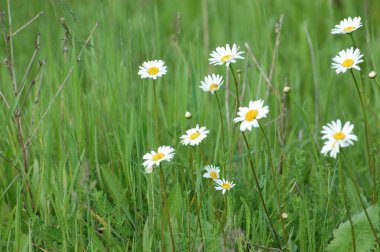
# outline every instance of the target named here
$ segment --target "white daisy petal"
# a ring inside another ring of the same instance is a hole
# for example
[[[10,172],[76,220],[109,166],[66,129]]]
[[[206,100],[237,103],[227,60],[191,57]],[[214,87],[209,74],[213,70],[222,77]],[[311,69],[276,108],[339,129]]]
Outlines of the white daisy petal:
[[[187,130],[185,135],[183,135],[180,137],[182,141],[180,142],[184,145],[190,145],[192,146],[199,145],[200,142],[208,136],[209,130],[206,129],[206,127],[199,127],[198,123],[196,126],[197,127]]]
[[[217,167],[213,165],[209,165],[205,166],[205,168],[206,172],[203,175],[204,178],[210,178],[214,180],[219,179],[219,175],[220,171],[219,167]]]
[[[331,68],[335,69],[336,73],[338,74],[342,72],[343,73],[352,68],[356,69],[360,71],[361,70],[358,64],[364,61],[360,59],[363,57],[359,49],[355,49],[355,52],[351,46],[351,48],[344,50],[340,51],[339,54],[340,57],[336,56],[332,59]]]
[[[158,152],[152,151],[150,153],[146,153],[143,157],[144,163],[143,161],[143,165],[145,168],[145,173],[152,173],[153,171],[153,167],[155,166],[159,166],[162,161],[171,161],[173,158],[175,153],[174,152],[174,148],[173,148],[169,146],[160,146],[157,151]]]
[[[348,34],[353,32],[362,26],[361,19],[361,17],[355,17],[353,20],[350,16],[348,19],[341,20],[339,24],[334,26],[334,27],[331,31],[332,34]]]
[[[258,119],[265,118],[269,112],[269,110],[268,106],[264,106],[264,101],[262,100],[259,100],[255,101],[250,101],[248,107],[240,107],[236,118],[232,119],[236,123],[241,122],[240,129],[242,131],[249,130],[250,132],[254,126],[255,128],[259,127]]]
[[[214,180],[215,182],[215,187],[213,187],[217,190],[221,190],[223,195],[224,193],[225,195],[225,192],[232,189],[235,185],[232,181],[229,181],[225,179],[218,179]]]
[[[211,58],[209,58],[209,63],[215,65],[222,65],[225,63],[227,67],[228,67],[230,63],[234,63],[237,61],[234,59],[244,59],[244,57],[240,55],[244,52],[238,52],[239,48],[234,43],[232,46],[232,50],[229,44],[226,44],[225,48],[221,47],[217,47],[212,53],[210,53]]]
[[[354,125],[347,121],[342,128],[342,122],[338,119],[337,121],[333,121],[322,127],[323,130],[320,132],[323,134],[322,138],[327,140],[321,151],[322,154],[326,155],[329,151],[331,156],[335,158],[339,152],[339,148],[349,147],[355,143],[353,142],[358,140],[357,136],[353,133]]]
[[[215,91],[219,90],[220,86],[224,83],[223,82],[222,76],[213,74],[211,75],[209,75],[204,78],[204,81],[201,81],[201,85],[199,86],[202,90],[206,92],[211,92],[213,95]]]
[[[149,78],[156,79],[166,74],[167,73],[167,69],[165,65],[164,66],[165,62],[161,60],[151,60],[153,61],[148,61],[143,63],[142,66],[139,66],[139,70],[140,69],[138,73],[141,77],[142,78]]]

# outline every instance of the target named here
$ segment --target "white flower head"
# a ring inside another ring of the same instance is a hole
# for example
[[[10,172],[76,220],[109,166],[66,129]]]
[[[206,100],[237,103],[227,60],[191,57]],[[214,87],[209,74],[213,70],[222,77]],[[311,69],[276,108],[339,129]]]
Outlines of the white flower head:
[[[339,152],[339,147],[346,147],[354,144],[354,141],[358,141],[357,137],[353,132],[354,125],[349,122],[346,122],[342,128],[341,120],[340,122],[339,118],[337,121],[333,121],[324,126],[323,125],[323,130],[320,132],[323,134],[322,139],[326,139],[328,141],[335,141]]]
[[[237,112],[238,117],[234,118],[234,123],[241,122],[240,126],[240,130],[243,131],[247,130],[251,131],[253,126],[254,127],[259,127],[259,125],[258,120],[262,118],[266,117],[269,112],[269,110],[268,106],[262,106],[264,105],[264,101],[260,99],[261,100],[254,101],[250,101],[248,107],[240,107],[238,113]]]
[[[225,194],[225,192],[232,189],[235,185],[232,181],[229,181],[225,179],[218,179],[216,180],[215,181],[215,189],[218,190],[222,190],[222,193]]]
[[[201,85],[199,86],[202,90],[206,92],[211,92],[213,95],[215,91],[219,90],[220,86],[224,83],[223,82],[222,76],[213,74],[205,77],[204,81],[201,81]]]
[[[153,61],[148,61],[143,63],[142,66],[139,66],[139,70],[140,69],[138,73],[141,77],[142,78],[149,78],[156,79],[166,74],[167,73],[167,69],[165,65],[165,62],[161,60],[151,60]]]
[[[350,17],[348,17],[348,18],[341,21],[340,22],[337,26],[336,24],[335,26],[331,31],[332,34],[348,34],[353,32],[362,26],[361,19],[361,17],[354,17],[353,19]]]
[[[217,179],[219,179],[219,175],[220,171],[219,167],[217,167],[213,165],[209,165],[205,166],[205,168],[206,172],[203,175],[204,178],[210,178],[214,180]]]
[[[359,49],[355,49],[352,47],[345,50],[341,50],[338,55],[333,58],[332,59],[333,63],[332,61],[331,67],[337,70],[335,70],[337,74],[346,72],[348,70],[353,68],[357,70],[361,70],[358,64],[363,62],[362,55]]]
[[[340,149],[339,145],[337,141],[333,139],[331,139],[324,143],[324,146],[322,147],[321,154],[327,156],[330,151],[329,157],[336,158],[338,153],[339,153]]]
[[[173,148],[169,146],[160,146],[157,151],[158,152],[152,151],[150,153],[146,153],[143,157],[144,160],[143,165],[145,168],[145,173],[152,173],[154,165],[155,166],[159,166],[162,161],[170,161],[173,159],[174,155],[174,148]]]
[[[198,123],[195,128],[189,129],[186,132],[186,134],[181,136],[180,138],[182,139],[181,143],[184,145],[190,145],[192,146],[199,145],[200,142],[207,137],[207,135],[209,132],[210,131],[205,128],[207,127],[199,127]]]
[[[218,47],[210,54],[211,58],[209,58],[209,63],[215,65],[222,65],[225,63],[227,67],[228,67],[230,63],[235,63],[237,58],[238,59],[244,59],[244,57],[240,55],[244,53],[245,52],[239,52],[239,47],[234,44],[233,43],[232,49],[231,49],[229,44],[226,44],[226,47]]]

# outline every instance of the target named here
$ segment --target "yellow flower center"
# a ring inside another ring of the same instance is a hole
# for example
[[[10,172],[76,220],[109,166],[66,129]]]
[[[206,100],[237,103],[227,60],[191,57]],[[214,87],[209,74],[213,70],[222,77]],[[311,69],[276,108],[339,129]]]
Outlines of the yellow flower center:
[[[223,63],[227,61],[231,60],[232,56],[233,55],[229,54],[227,55],[226,55],[221,58],[221,62]]]
[[[217,172],[213,171],[211,171],[210,174],[209,174],[212,179],[217,179],[218,175],[217,176]]]
[[[354,60],[352,59],[347,59],[343,61],[342,66],[345,67],[350,67],[354,64]]]
[[[251,121],[255,119],[256,119],[257,115],[258,115],[258,111],[254,109],[250,110],[246,113],[245,118],[247,121]]]
[[[355,30],[355,27],[353,26],[349,26],[343,29],[345,30],[343,31],[347,32],[351,32]]]
[[[345,134],[341,132],[338,132],[334,134],[333,137],[337,140],[341,140],[346,138],[346,135]]]
[[[162,153],[156,153],[158,154],[153,155],[152,159],[153,161],[157,161],[161,159],[166,155]]]
[[[160,70],[156,67],[151,67],[147,70],[150,75],[154,75],[158,73],[159,71]]]
[[[201,133],[197,131],[197,132],[192,133],[189,137],[190,140],[193,140],[197,138],[201,135]]]
[[[214,91],[214,90],[218,89],[219,85],[214,83],[209,86],[210,91]]]
[[[223,183],[221,187],[225,189],[230,189],[231,188],[231,184],[227,183]]]

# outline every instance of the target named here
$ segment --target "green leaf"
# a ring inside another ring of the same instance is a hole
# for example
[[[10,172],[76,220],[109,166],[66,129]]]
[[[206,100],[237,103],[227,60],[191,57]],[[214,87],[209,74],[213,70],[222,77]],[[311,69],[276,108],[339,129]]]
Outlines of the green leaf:
[[[376,243],[375,239],[367,218],[363,210],[362,212],[352,217],[354,228],[356,248],[356,252],[367,252],[371,251],[374,247]],[[330,243],[326,249],[326,251],[331,252],[346,252],[353,251],[353,244],[351,231],[351,227],[349,221],[347,221],[339,225],[339,227],[333,232],[334,238]],[[377,229],[376,231],[378,232],[379,221],[378,212],[378,207],[372,206],[367,208],[367,212],[372,222],[373,226]]]

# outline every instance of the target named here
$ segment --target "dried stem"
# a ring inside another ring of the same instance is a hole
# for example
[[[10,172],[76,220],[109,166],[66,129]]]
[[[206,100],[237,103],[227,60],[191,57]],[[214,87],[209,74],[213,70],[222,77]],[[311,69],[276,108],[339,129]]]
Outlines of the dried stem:
[[[18,33],[24,29],[32,23],[43,14],[43,11],[40,11],[38,14],[26,23],[10,35],[12,36],[12,37],[16,35]]]

